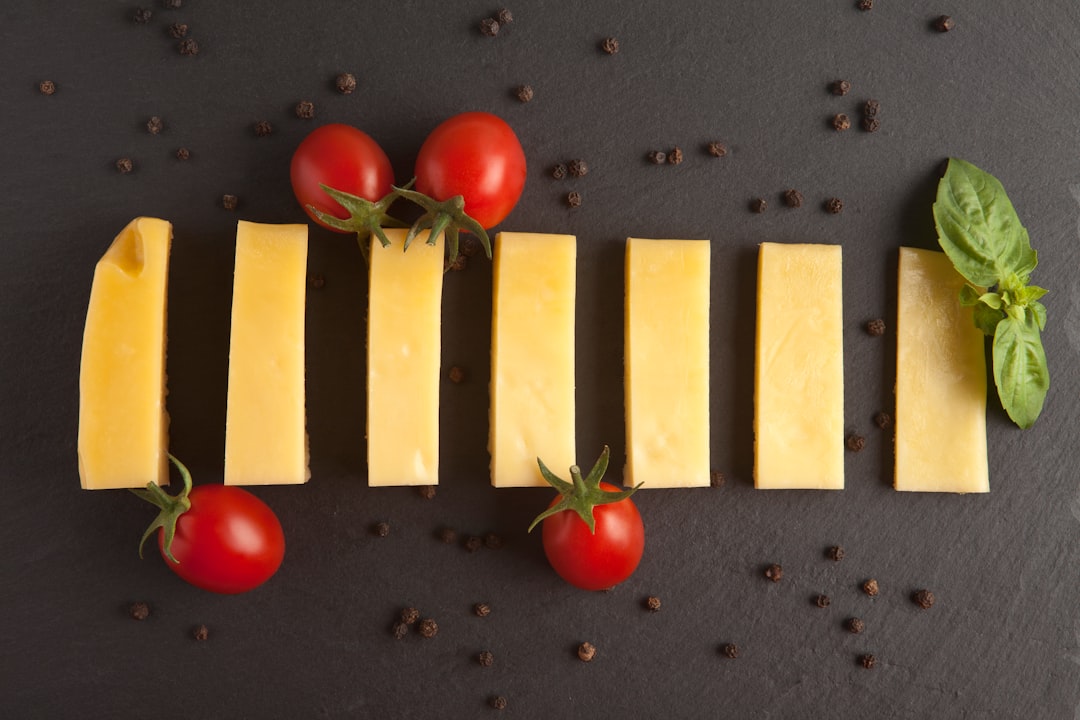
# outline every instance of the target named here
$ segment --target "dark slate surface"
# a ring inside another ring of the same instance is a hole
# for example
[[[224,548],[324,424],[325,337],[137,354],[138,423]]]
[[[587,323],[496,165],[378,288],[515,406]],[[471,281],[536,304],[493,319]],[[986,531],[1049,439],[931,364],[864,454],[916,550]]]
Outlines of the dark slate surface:
[[[527,3],[501,37],[484,39],[476,27],[496,7],[476,2],[187,2],[136,26],[131,3],[7,2],[0,12],[1,169],[0,174],[0,483],[0,716],[123,718],[484,717],[492,694],[508,698],[505,717],[854,718],[1073,718],[1080,702],[1078,418],[1080,127],[1080,9],[1073,3],[880,1],[867,13],[848,0],[791,3]],[[442,119],[469,108],[495,111],[515,126],[531,163],[525,195],[503,228],[579,236],[578,451],[586,463],[607,443],[622,457],[622,249],[625,236],[711,238],[713,245],[712,458],[728,479],[724,488],[642,493],[637,497],[650,535],[637,575],[607,594],[577,592],[550,572],[528,522],[551,495],[543,490],[493,491],[485,477],[491,265],[481,260],[446,278],[443,361],[468,368],[469,382],[443,387],[442,485],[430,502],[409,489],[366,489],[363,430],[365,271],[354,240],[313,228],[309,268],[327,281],[308,295],[308,386],[313,478],[308,486],[255,489],[280,514],[289,542],[285,564],[268,585],[239,598],[208,595],[175,578],[156,556],[139,562],[134,547],[152,511],[129,493],[80,491],[75,456],[81,334],[93,265],[116,233],[136,214],[161,216],[175,223],[169,310],[172,448],[204,483],[219,480],[222,460],[233,239],[236,220],[302,222],[286,176],[291,150],[316,124],[339,120],[363,127],[385,146],[403,183],[425,134]],[[930,212],[939,161],[950,154],[971,160],[1001,178],[1041,254],[1035,281],[1051,289],[1046,346],[1054,382],[1043,416],[1029,432],[1014,428],[993,398],[987,411],[992,493],[978,497],[894,494],[889,437],[873,428],[872,415],[892,402],[894,339],[867,337],[861,324],[878,315],[894,322],[897,247],[935,245]],[[844,246],[846,418],[868,446],[847,458],[843,493],[757,492],[752,487],[752,403],[755,247],[762,241],[829,242]],[[441,624],[438,638],[394,641],[388,629],[402,605],[416,605]],[[873,97],[882,104],[880,132],[833,132],[828,119]],[[471,554],[433,539],[439,526],[503,535],[506,547]],[[197,57],[178,56],[165,28],[185,21],[202,49]],[[578,156],[589,161],[587,177],[555,183],[546,168]],[[687,155],[681,167],[650,167],[645,153],[678,145]],[[343,69],[360,78],[356,93],[339,97],[330,82]],[[923,613],[908,598],[917,587],[933,588],[939,602]],[[143,624],[126,617],[126,605],[141,598],[154,609]],[[786,210],[778,197],[789,186],[804,192],[806,207]],[[730,156],[716,161],[701,150],[713,138],[728,143]],[[771,561],[785,565],[783,583],[766,582],[760,568]],[[942,12],[955,15],[956,30],[939,35],[930,24]],[[599,648],[590,666],[573,656],[583,639]],[[291,115],[301,98],[316,103],[314,122]],[[882,593],[871,601],[857,587],[868,576],[880,580]],[[623,50],[610,58],[597,49],[604,36],[617,36]],[[840,564],[824,559],[825,548],[839,542],[848,552]],[[521,82],[537,89],[527,106],[511,95]],[[392,523],[390,537],[375,538],[368,528],[379,519]],[[830,195],[846,202],[840,217],[820,209]],[[850,79],[851,95],[832,97],[828,83]],[[277,132],[257,139],[250,126],[270,119]],[[142,129],[151,114],[167,123],[158,137]],[[867,622],[858,637],[842,629],[849,615]],[[482,669],[474,658],[482,648],[494,652],[495,666]],[[124,154],[137,164],[131,176],[112,169]],[[571,212],[561,198],[573,188],[585,201]],[[856,665],[864,651],[880,659],[873,672]],[[237,212],[221,209],[222,193],[239,195]],[[664,601],[656,615],[641,608],[650,593]],[[206,623],[211,639],[197,644],[190,628]],[[480,599],[494,606],[485,620],[470,613]],[[720,656],[727,641],[741,646],[737,661]],[[60,88],[51,98],[36,91],[46,77]],[[747,209],[758,195],[770,202],[762,216]],[[834,600],[826,611],[811,602],[820,591]],[[193,153],[187,164],[172,158],[180,145]]]

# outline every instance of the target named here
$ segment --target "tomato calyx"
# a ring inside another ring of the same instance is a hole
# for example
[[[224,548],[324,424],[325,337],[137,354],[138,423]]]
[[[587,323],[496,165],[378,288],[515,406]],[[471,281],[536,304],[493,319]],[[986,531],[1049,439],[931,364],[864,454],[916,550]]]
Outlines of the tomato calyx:
[[[616,503],[628,498],[641,487],[642,483],[620,492],[612,492],[600,489],[600,483],[608,467],[610,451],[606,444],[600,456],[587,475],[583,477],[579,466],[575,465],[570,467],[572,482],[568,482],[558,477],[538,457],[537,460],[541,474],[545,480],[560,493],[561,497],[559,501],[537,516],[528,529],[529,532],[546,518],[566,510],[571,510],[577,513],[586,524],[591,533],[595,535],[595,520],[593,509],[598,505]]]
[[[389,208],[401,195],[401,191],[410,188],[414,181],[410,181],[404,188],[393,187],[392,191],[376,202],[372,202],[364,198],[338,190],[321,183],[320,187],[349,213],[349,217],[345,219],[323,212],[309,204],[307,208],[319,221],[337,230],[356,233],[359,246],[366,262],[369,258],[368,242],[373,233],[384,247],[390,246],[390,242],[383,231],[383,227],[406,227],[405,223],[389,215]]]
[[[188,496],[192,488],[192,480],[188,469],[173,455],[169,453],[169,459],[179,469],[185,486],[176,496],[170,495],[154,482],[149,482],[146,489],[129,489],[132,493],[158,507],[160,512],[142,536],[139,546],[139,557],[143,558],[143,549],[146,541],[158,528],[164,528],[164,542],[163,551],[170,561],[179,564],[171,551],[171,545],[175,534],[176,524],[179,517],[190,509],[191,503]]]
[[[445,232],[447,245],[448,262],[452,264],[459,254],[459,234],[461,230],[469,231],[478,238],[488,258],[493,256],[489,237],[484,227],[464,211],[465,203],[463,195],[456,195],[444,201],[439,201],[425,194],[412,190],[408,186],[401,188],[394,186],[394,191],[423,208],[425,212],[410,228],[404,244],[406,250],[418,233],[424,230],[430,230],[427,243],[433,245],[439,234]]]

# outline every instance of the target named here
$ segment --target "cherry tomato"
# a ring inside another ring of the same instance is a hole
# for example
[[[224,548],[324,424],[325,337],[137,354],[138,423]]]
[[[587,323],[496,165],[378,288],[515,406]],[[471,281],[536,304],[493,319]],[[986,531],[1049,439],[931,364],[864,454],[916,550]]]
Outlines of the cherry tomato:
[[[592,509],[595,520],[595,534],[591,533],[585,521],[573,510],[564,510],[543,519],[542,537],[545,553],[550,564],[561,577],[574,586],[588,590],[601,590],[609,588],[628,578],[638,566],[644,550],[644,526],[640,515],[632,500],[627,498],[614,503],[597,505]],[[602,481],[598,487],[605,492],[622,492],[621,488]],[[552,507],[562,500],[558,497],[551,502]]]
[[[499,117],[486,112],[468,112],[451,117],[433,130],[420,149],[415,166],[416,190],[439,201],[444,201],[458,195],[464,198],[464,211],[486,229],[498,224],[511,212],[521,195],[526,177],[526,159],[519,140],[509,125]]]
[[[328,124],[315,129],[300,143],[292,157],[290,172],[293,191],[299,203],[316,223],[333,230],[343,232],[320,221],[309,209],[309,204],[324,213],[343,219],[349,218],[349,213],[320,187],[320,183],[341,191],[375,202],[390,193],[394,178],[390,160],[378,144],[368,135],[359,129],[343,124]]]
[[[192,506],[177,518],[170,551],[178,562],[170,561],[165,552],[165,529],[158,530],[158,546],[166,565],[182,578],[195,586],[217,593],[232,594],[248,591],[262,584],[276,572],[284,558],[285,544],[283,530],[277,517],[264,502],[251,493],[239,487],[220,485],[198,485],[187,496]]]

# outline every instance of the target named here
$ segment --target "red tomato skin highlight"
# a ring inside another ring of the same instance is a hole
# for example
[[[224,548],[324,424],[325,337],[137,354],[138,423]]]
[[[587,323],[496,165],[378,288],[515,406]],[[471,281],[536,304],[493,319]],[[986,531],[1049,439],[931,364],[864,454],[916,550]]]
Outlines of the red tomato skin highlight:
[[[318,127],[307,135],[294,152],[290,167],[290,177],[295,196],[310,218],[317,223],[322,225],[307,206],[311,205],[323,212],[346,220],[350,214],[320,187],[320,183],[341,191],[375,202],[391,192],[394,179],[391,162],[377,142],[361,130],[344,124],[329,124]],[[334,228],[327,228],[339,232],[343,232]]]
[[[644,551],[644,526],[639,512],[633,502],[627,499],[617,503],[595,506],[594,513],[596,531],[593,535],[584,521],[574,511],[566,510],[543,520],[542,538],[546,556],[553,569],[568,583],[585,590],[605,590],[625,580],[636,570]],[[621,489],[603,481],[599,487],[610,492],[617,492]],[[551,504],[558,502],[558,497]]]
[[[508,216],[520,198],[526,179],[526,158],[520,143],[512,128],[498,116],[484,112],[467,112],[449,118],[433,130],[420,149],[415,166],[416,190],[442,202],[460,194],[465,202],[464,211],[488,230]]]
[[[173,562],[164,555],[164,530],[158,532],[159,549],[167,566],[184,580],[200,588],[222,594],[235,594],[245,592],[261,585],[275,573],[283,560],[285,548],[284,534],[278,518],[262,500],[242,488],[220,485],[199,485],[190,492],[191,509],[181,515],[178,519],[171,549],[178,563]]]

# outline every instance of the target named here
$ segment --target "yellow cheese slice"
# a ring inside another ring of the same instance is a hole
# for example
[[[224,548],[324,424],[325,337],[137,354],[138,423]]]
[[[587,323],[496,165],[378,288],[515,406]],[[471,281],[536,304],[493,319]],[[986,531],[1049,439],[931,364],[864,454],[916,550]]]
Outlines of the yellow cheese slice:
[[[973,325],[972,309],[959,306],[958,297],[964,282],[944,253],[903,247],[899,255],[895,462],[895,486],[896,490],[968,493],[989,492],[986,427],[986,386],[985,341],[983,333]]]
[[[168,418],[165,406],[166,382],[165,366],[167,282],[172,226],[166,221],[142,216],[132,221],[116,238],[96,266],[85,326],[81,363],[78,455],[81,486],[86,489],[141,488],[152,482],[168,484]]]
[[[237,228],[228,383],[224,481],[226,485],[299,484],[309,479],[305,407],[305,326],[307,226],[262,224],[240,221]]]
[[[443,271],[443,236],[439,236],[435,245],[427,245],[427,232],[417,236],[406,253],[402,250],[407,230],[388,229],[384,232],[392,244],[384,248],[373,236],[371,244],[369,276],[367,404],[368,480],[369,486],[433,485],[438,483],[439,455],[439,405],[441,338],[441,310]]]
[[[549,467],[566,469],[575,463],[575,332],[576,242],[575,236],[506,232],[497,234],[494,247],[494,267],[490,425],[491,480],[494,487],[546,486],[536,463],[539,456]]]
[[[755,486],[762,489],[842,489],[844,485],[844,424],[841,247],[833,245],[762,243],[759,250],[755,388]]]
[[[661,488],[709,486],[710,478],[709,375],[710,243],[706,240],[657,240],[629,238],[626,245],[625,270],[625,394],[627,457],[624,480],[630,486],[643,481],[645,488]]]

